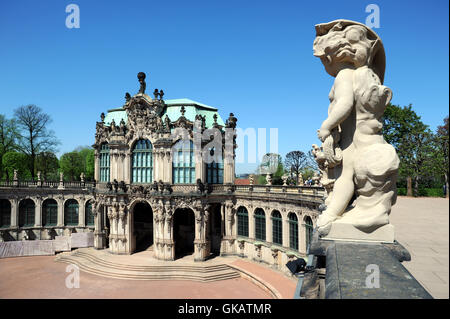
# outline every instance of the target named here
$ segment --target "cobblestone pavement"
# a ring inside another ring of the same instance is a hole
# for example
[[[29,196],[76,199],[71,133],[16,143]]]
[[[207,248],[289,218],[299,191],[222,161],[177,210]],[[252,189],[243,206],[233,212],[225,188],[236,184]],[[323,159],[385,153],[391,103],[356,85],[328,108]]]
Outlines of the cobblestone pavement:
[[[411,254],[412,260],[403,264],[434,298],[449,298],[449,200],[442,198],[420,198],[398,197],[397,203],[392,209],[390,220],[395,227],[396,240],[402,244]]]

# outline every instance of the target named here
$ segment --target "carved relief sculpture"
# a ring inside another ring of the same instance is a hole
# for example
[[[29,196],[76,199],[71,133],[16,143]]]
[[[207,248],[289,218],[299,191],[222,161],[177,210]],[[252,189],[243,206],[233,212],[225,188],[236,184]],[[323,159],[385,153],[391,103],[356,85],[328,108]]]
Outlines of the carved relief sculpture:
[[[319,218],[317,224],[319,233],[323,236],[327,235],[336,223],[345,224],[348,230],[352,227],[359,231],[362,240],[383,226],[388,225],[391,207],[396,201],[396,184],[399,160],[394,148],[383,139],[381,118],[392,97],[391,89],[383,85],[385,66],[385,54],[383,44],[377,34],[363,24],[347,20],[337,20],[328,23],[316,25],[316,38],[313,45],[314,55],[320,58],[326,70],[335,80],[329,95],[330,103],[327,117],[318,131],[318,137],[323,143],[321,148],[313,145],[313,151],[322,174],[322,183],[327,190],[328,196],[325,203],[325,209]],[[393,225],[390,229],[386,241],[393,241]],[[357,198],[351,203],[353,197]]]

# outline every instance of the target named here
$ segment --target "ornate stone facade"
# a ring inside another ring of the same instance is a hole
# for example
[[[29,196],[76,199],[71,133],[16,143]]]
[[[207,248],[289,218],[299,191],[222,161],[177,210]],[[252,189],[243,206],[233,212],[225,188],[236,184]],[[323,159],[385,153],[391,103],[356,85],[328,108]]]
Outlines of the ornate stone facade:
[[[195,261],[202,261],[213,255],[231,255],[244,257],[262,262],[287,272],[285,263],[294,257],[306,256],[307,244],[318,215],[318,208],[322,203],[323,189],[318,187],[308,187],[264,185],[234,185],[236,136],[235,131],[237,119],[232,112],[224,123],[215,108],[188,99],[164,100],[162,90],[155,90],[153,99],[145,94],[145,76],[140,74],[140,92],[133,96],[127,92],[123,106],[101,114],[101,121],[96,123],[95,148],[95,183],[70,183],[61,181],[39,187],[34,186],[35,182],[30,182],[27,188],[20,183],[0,185],[0,197],[11,202],[11,223],[2,229],[1,240],[20,240],[28,236],[28,227],[18,226],[19,202],[31,197],[36,205],[32,239],[47,239],[68,231],[94,231],[94,248],[106,249],[115,254],[131,254],[144,249],[153,249],[155,258],[170,261],[187,254],[193,254]],[[47,198],[56,198],[58,215],[57,225],[45,228],[40,222],[42,214],[41,203]],[[69,197],[79,202],[78,225],[66,225],[64,210]],[[94,216],[94,225],[86,225],[85,210],[88,201]],[[182,165],[175,165],[175,159],[179,154],[188,154]],[[181,149],[176,146],[186,140],[193,143],[183,143]],[[195,145],[185,153],[186,145]],[[275,212],[280,216],[277,220],[273,219]]]

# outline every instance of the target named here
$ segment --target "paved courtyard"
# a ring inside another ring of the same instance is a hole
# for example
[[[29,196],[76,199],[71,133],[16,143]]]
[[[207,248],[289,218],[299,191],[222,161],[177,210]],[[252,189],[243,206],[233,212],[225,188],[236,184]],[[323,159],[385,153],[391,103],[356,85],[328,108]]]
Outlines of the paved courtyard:
[[[248,280],[241,278],[205,283],[190,281],[147,281],[112,279],[81,272],[79,289],[68,289],[65,284],[67,264],[57,263],[54,256],[40,256],[38,257],[24,257],[0,259],[0,298],[173,298],[177,299],[214,298],[249,298],[262,299],[271,298],[270,294]],[[396,239],[408,249],[412,256],[412,261],[402,263],[424,287],[436,298],[449,298],[449,200],[440,198],[415,198],[399,197],[397,204],[392,208],[391,221],[396,228]],[[265,267],[244,259],[236,259],[230,263],[252,274],[277,290],[283,298],[292,298],[296,285],[295,281]]]
[[[412,260],[403,264],[434,298],[449,298],[449,200],[442,198],[419,198],[399,197],[397,203],[392,210],[390,219],[392,224],[395,226],[396,238],[411,254]]]
[[[65,269],[70,265],[54,262],[55,256],[39,256],[37,257],[26,257],[8,258],[0,260],[0,299],[11,298],[90,298],[130,298],[137,299],[141,298],[164,299],[221,299],[249,298],[266,299],[271,298],[271,295],[246,279],[241,278],[205,283],[179,280],[167,281],[150,281],[114,279],[97,276],[81,271],[80,276],[80,288],[67,289],[65,282],[69,274]]]

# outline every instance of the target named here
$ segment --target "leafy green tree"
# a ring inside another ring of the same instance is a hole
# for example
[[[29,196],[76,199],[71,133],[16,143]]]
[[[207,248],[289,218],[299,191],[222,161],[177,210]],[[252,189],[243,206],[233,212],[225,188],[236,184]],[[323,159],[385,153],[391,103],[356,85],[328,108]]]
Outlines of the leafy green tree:
[[[29,160],[27,155],[18,152],[10,151],[3,155],[2,160],[2,165],[5,170],[7,174],[7,178],[12,181],[14,174],[14,170],[17,170],[18,176],[20,180],[27,180],[31,178],[31,175],[28,168],[28,164]]]
[[[3,176],[5,172],[3,168],[2,159],[5,154],[12,151],[16,151],[17,147],[18,129],[16,121],[13,119],[7,119],[4,115],[0,114],[0,180],[3,179]],[[10,177],[6,173],[6,178]]]
[[[84,164],[83,159],[79,153],[75,151],[67,153],[62,155],[59,162],[61,171],[62,171],[66,179],[69,179],[70,181],[79,180],[80,176],[83,171]]]
[[[383,116],[383,133],[385,140],[396,148],[400,161],[399,176],[406,178],[407,184],[407,196],[413,196],[413,181],[414,183],[414,195],[418,196],[420,178],[431,174],[432,146],[433,135],[427,126],[422,122],[420,117],[416,114],[411,105],[403,107],[389,104],[387,107]]]
[[[433,167],[435,170],[436,175],[440,178],[443,178],[443,181],[446,188],[446,197],[449,197],[449,140],[449,115],[444,119],[444,123],[442,126],[438,126],[436,133],[434,136],[434,151],[432,156],[433,160]]]
[[[87,154],[86,159],[86,179],[91,181],[94,180],[94,176],[95,162],[94,150],[93,149]]]
[[[94,176],[94,149],[88,146],[78,146],[74,151],[78,152],[82,158],[83,160],[83,171],[86,175],[86,179],[91,180],[93,180]]]
[[[316,171],[310,167],[306,167],[301,170],[302,177],[304,181],[308,180],[308,179],[313,177]]]
[[[55,154],[51,152],[42,152],[37,155],[36,160],[36,171],[40,171],[42,175],[40,176],[46,180],[57,180],[58,177],[59,161]]]
[[[48,127],[52,120],[49,115],[44,113],[40,107],[30,104],[31,105],[22,106],[14,110],[14,114],[20,129],[20,136],[18,146],[20,151],[28,155],[28,168],[34,180],[35,174],[35,163],[37,154],[48,151],[55,152],[55,148],[59,143],[55,136],[53,131],[49,130]]]
[[[266,177],[265,177],[268,173],[272,174],[272,185],[283,185],[282,177],[285,173],[285,171],[281,155],[273,153],[266,153],[263,157],[259,166],[257,170],[257,174],[259,174],[258,179],[258,184],[266,184]]]

